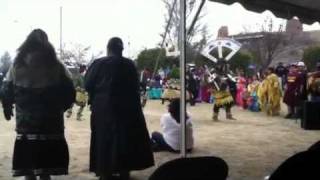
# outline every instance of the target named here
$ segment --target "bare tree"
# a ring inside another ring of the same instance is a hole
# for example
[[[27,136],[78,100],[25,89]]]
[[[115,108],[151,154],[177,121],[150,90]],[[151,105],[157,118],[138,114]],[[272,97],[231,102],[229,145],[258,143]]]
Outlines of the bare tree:
[[[90,65],[93,61],[100,57],[103,53],[103,51],[100,51],[96,53],[92,53],[88,64]]]
[[[63,62],[69,61],[67,62],[72,62],[79,65],[80,64],[86,64],[91,60],[88,56],[91,48],[90,46],[85,46],[81,44],[75,43],[74,44],[70,44],[71,47],[70,48],[66,48],[66,47],[64,44],[62,53],[60,56],[60,57]]]
[[[285,38],[285,35],[283,31],[283,24],[279,25],[279,27],[274,30],[274,23],[273,19],[270,18],[265,21],[266,23],[263,25],[261,27],[263,37],[262,40],[262,57],[264,61],[263,60],[262,66],[265,67],[269,66],[276,54],[277,53],[278,53]]]
[[[283,32],[283,25],[276,26],[272,18],[266,18],[263,24],[257,26],[260,26],[260,32],[252,33],[248,27],[245,28],[245,32],[247,32],[243,34],[248,34],[255,38],[250,39],[246,45],[246,47],[254,56],[256,60],[256,63],[260,64],[263,69],[269,66],[276,56],[281,50],[284,44],[285,40],[285,32]]]
[[[193,30],[188,33],[187,36],[187,44],[189,51],[199,52],[203,49],[206,44],[209,37],[207,28],[207,24],[201,22],[201,19],[206,15],[205,11],[201,11],[198,18],[193,27]],[[173,7],[173,10],[174,8],[172,15],[170,25],[169,24],[168,36],[167,36],[170,43],[175,44],[179,42],[180,19],[179,8],[178,6],[174,6],[174,0],[162,0],[165,5],[166,10],[165,17],[165,24],[168,24],[170,17],[170,13]],[[200,4],[200,1],[194,0],[187,0],[187,7],[186,11],[187,23],[187,29],[188,31],[192,23],[192,21]],[[196,56],[192,52],[193,56],[188,56],[188,61],[193,61]],[[162,37],[164,37],[164,34],[161,34]]]

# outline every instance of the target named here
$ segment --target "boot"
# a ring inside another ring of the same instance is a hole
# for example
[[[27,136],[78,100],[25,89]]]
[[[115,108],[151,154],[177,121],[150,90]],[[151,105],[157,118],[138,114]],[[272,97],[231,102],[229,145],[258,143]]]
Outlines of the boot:
[[[40,180],[51,180],[51,179],[50,175],[40,175]]]
[[[231,113],[227,113],[226,118],[229,120],[236,120],[232,115]]]
[[[219,121],[218,117],[218,113],[214,113],[212,119],[214,121]]]
[[[36,176],[34,175],[27,175],[26,177],[25,175],[25,180],[37,180]]]

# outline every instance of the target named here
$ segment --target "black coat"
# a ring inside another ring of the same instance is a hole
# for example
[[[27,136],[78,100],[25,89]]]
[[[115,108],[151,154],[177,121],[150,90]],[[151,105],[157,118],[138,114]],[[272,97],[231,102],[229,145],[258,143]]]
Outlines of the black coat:
[[[146,125],[140,102],[139,85],[136,69],[132,61],[125,58],[112,56],[95,60],[88,70],[85,79],[85,87],[89,94],[92,113],[91,116],[91,130],[90,167],[90,171],[94,172],[98,175],[115,172],[122,170],[139,170],[147,168],[154,164],[153,154],[152,154],[149,136]]]

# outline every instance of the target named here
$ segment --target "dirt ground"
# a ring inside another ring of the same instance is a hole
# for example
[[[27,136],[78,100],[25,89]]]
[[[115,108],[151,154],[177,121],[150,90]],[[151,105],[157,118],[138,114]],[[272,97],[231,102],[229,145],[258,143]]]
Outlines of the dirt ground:
[[[230,169],[229,174],[229,180],[262,180],[264,176],[269,174],[284,160],[297,152],[305,150],[312,144],[320,139],[320,131],[305,131],[300,128],[300,124],[295,121],[290,120],[286,120],[280,117],[268,117],[262,113],[255,113],[246,111],[239,108],[233,108],[234,116],[238,119],[235,121],[225,120],[225,115],[223,111],[220,115],[221,121],[216,123],[211,120],[212,112],[211,113],[212,105],[208,104],[198,104],[194,107],[189,107],[188,110],[191,114],[194,126],[195,145],[195,149],[191,156],[198,156],[211,155],[223,158],[228,164]],[[76,121],[74,115],[70,119],[66,120],[66,135],[70,150],[70,172],[69,176],[54,177],[53,180],[94,180],[98,179],[88,172],[90,132],[89,119],[89,112],[86,108],[83,121]],[[6,122],[0,113],[0,180],[11,180],[11,165],[13,145],[15,136],[14,127],[14,121]],[[144,110],[150,134],[154,130],[160,130],[159,121],[160,117],[166,110],[166,105],[161,105],[160,101],[148,101],[146,108]],[[155,154],[156,166],[146,170],[132,173],[133,180],[146,180],[156,167],[169,160],[180,157],[180,155],[162,152]]]

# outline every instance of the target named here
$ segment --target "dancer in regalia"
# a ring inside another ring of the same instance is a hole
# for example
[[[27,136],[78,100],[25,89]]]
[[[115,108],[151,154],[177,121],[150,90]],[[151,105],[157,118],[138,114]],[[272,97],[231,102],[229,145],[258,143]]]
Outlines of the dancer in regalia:
[[[266,91],[265,91],[267,99],[266,110],[267,114],[272,116],[279,115],[279,113],[281,108],[280,104],[281,100],[281,88],[278,77],[277,76],[274,72],[274,68],[270,67],[267,70],[267,76],[265,80],[266,86]]]
[[[219,76],[217,77],[216,77],[213,83],[214,84],[213,87],[212,91],[215,101],[214,100],[213,115],[213,119],[214,121],[218,121],[219,120],[218,116],[220,108],[225,108],[226,114],[226,118],[230,120],[235,120],[235,118],[233,118],[231,111],[231,109],[234,103],[234,100],[229,90],[228,77],[225,77]]]

